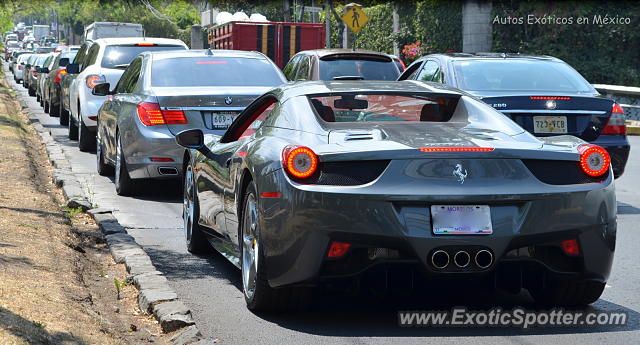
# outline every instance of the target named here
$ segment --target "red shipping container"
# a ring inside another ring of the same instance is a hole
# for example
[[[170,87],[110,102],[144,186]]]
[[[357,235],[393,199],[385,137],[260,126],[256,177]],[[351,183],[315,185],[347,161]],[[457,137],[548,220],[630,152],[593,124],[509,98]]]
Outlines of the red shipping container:
[[[226,49],[262,52],[276,63],[282,69],[292,56],[301,50],[320,49],[325,48],[325,24],[311,23],[267,22],[245,22],[235,21],[212,27],[208,29],[208,41],[212,49]]]

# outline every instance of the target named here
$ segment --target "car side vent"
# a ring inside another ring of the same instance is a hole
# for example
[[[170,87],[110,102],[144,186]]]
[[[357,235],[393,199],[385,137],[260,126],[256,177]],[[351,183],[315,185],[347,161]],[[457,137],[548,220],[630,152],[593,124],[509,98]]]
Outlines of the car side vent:
[[[578,161],[546,160],[530,159],[528,160],[522,160],[526,167],[530,170],[532,174],[542,182],[553,185],[567,185],[572,184],[599,183],[609,178],[609,171],[603,175],[598,177],[592,177],[584,173],[580,167]]]
[[[317,172],[309,178],[302,180],[294,179],[294,181],[303,184],[329,185],[340,186],[353,186],[366,184],[372,182],[381,175],[389,163],[389,160],[373,160],[371,161],[356,161],[334,162],[325,162],[321,163]]]
[[[349,133],[345,135],[344,140],[345,141],[367,140],[373,140],[374,138],[373,134],[369,132],[365,132],[361,133]]]

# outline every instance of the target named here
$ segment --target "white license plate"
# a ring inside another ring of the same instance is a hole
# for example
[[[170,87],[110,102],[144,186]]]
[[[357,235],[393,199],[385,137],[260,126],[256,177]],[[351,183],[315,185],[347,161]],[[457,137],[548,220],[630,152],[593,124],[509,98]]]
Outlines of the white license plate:
[[[231,124],[235,118],[239,114],[236,112],[210,112],[204,114],[205,121],[206,127],[213,129],[227,129]]]
[[[567,116],[533,116],[534,128],[534,133],[556,133],[567,134]]]
[[[431,216],[433,232],[436,235],[479,235],[477,234],[485,235],[493,233],[490,212],[490,207],[487,205],[431,205]]]

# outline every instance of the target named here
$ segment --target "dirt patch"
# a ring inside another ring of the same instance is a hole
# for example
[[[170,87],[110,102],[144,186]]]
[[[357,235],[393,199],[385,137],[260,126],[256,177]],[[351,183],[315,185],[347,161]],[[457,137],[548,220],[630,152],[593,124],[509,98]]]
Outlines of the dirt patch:
[[[136,302],[137,292],[134,287],[126,284],[127,273],[123,266],[114,263],[95,224],[87,215],[68,209],[64,211],[62,195],[50,181],[51,168],[39,138],[31,128],[15,99],[2,84],[0,90],[0,344],[117,344],[166,343],[154,318],[140,312]]]

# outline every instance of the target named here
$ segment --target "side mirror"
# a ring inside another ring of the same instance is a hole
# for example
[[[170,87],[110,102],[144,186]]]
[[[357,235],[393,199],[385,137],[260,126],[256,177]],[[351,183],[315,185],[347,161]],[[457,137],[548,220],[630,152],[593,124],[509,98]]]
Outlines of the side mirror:
[[[59,66],[62,67],[67,67],[65,66],[69,65],[69,58],[61,58],[59,62]]]
[[[92,90],[92,94],[98,96],[106,96],[110,94],[111,94],[110,89],[110,83],[98,83]]]
[[[181,132],[176,135],[176,143],[181,146],[190,149],[201,150],[205,147],[204,144],[204,133],[199,129],[192,129],[186,130]]]
[[[79,73],[79,64],[71,63],[66,66],[67,73],[71,74],[75,74]]]

